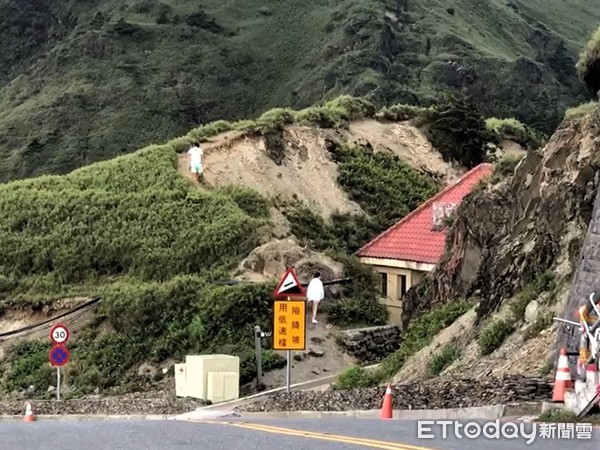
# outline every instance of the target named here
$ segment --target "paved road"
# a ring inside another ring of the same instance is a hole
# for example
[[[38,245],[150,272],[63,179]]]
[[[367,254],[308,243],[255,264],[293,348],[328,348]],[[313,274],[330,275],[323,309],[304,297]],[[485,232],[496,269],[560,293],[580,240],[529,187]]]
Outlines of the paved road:
[[[525,439],[488,439],[484,437],[477,439],[460,439],[451,433],[443,440],[440,427],[433,429],[434,439],[418,439],[416,421],[385,421],[366,419],[340,418],[316,419],[253,419],[240,418],[193,422],[167,421],[93,421],[77,422],[39,421],[34,423],[0,422],[0,449],[7,450],[29,448],[39,450],[118,450],[244,450],[249,449],[345,450],[377,448],[391,450],[427,450],[431,449],[466,450],[509,450],[517,448],[527,448],[549,450],[562,450],[567,446],[576,445],[578,450],[597,450],[600,446],[600,430],[594,428],[592,440],[570,439],[544,439],[539,436],[528,446]],[[531,432],[531,424],[525,430]]]

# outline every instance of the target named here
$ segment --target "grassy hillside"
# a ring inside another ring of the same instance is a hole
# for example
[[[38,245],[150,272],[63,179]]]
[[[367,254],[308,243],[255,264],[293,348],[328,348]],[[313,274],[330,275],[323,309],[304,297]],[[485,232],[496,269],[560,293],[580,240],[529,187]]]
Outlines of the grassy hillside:
[[[311,108],[297,112],[277,108],[255,121],[218,122],[192,130],[188,135],[161,145],[152,145],[131,154],[86,166],[66,175],[40,177],[0,184],[0,315],[16,307],[37,310],[63,296],[103,296],[103,302],[91,325],[75,335],[70,347],[74,358],[64,376],[77,395],[97,390],[116,392],[138,389],[148,382],[136,372],[142,362],[159,363],[194,352],[226,352],[241,356],[242,383],[250,381],[255,373],[253,358],[253,325],[269,329],[272,283],[249,285],[220,286],[213,281],[227,279],[234,268],[259,242],[270,222],[269,202],[250,190],[235,186],[199,188],[177,173],[177,154],[191,138],[208,137],[228,128],[260,133],[277,143],[282,124],[293,122],[342,127],[351,117],[376,114],[369,102],[343,97],[322,108]],[[341,146],[332,150],[341,169],[339,183],[369,214],[337,216],[332,224],[316,218],[329,235],[304,229],[302,224],[311,217],[302,215],[302,205],[291,205],[290,221],[300,237],[322,238],[320,249],[327,250],[345,265],[345,274],[354,280],[344,290],[344,299],[329,308],[329,320],[335,323],[383,323],[386,311],[377,301],[375,274],[344,253],[392,221],[402,217],[441,187],[394,156],[375,154],[367,149]],[[0,392],[20,391],[34,384],[38,396],[45,392],[53,377],[47,361],[47,342],[23,341],[10,350],[0,366]],[[265,352],[265,370],[281,366],[281,359],[269,351]],[[382,208],[381,198],[389,198],[389,207]]]
[[[369,96],[376,104],[431,102],[444,89],[468,91],[486,116],[513,117],[548,134],[567,108],[585,100],[585,91],[577,79],[573,61],[600,20],[600,0],[420,0],[301,0],[291,3],[278,0],[224,2],[215,0],[147,0],[79,2],[72,0],[4,0],[0,2],[0,61],[0,181],[49,173],[60,173],[182,134],[191,127],[217,119],[237,119],[254,116],[276,105],[300,108],[343,93]]]

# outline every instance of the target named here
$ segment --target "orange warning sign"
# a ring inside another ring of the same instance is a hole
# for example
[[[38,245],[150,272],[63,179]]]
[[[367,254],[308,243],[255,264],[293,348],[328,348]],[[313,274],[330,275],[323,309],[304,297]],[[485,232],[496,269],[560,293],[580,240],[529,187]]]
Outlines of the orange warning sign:
[[[306,302],[302,300],[276,300],[273,305],[273,350],[305,350],[306,342]]]

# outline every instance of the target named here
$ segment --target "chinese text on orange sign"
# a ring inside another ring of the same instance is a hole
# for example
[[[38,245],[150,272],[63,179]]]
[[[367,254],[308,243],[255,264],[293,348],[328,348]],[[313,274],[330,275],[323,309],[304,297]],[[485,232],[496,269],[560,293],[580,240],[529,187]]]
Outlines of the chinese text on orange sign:
[[[306,316],[305,314],[306,302],[302,300],[289,300],[287,301],[274,301],[273,312],[274,321],[273,326],[273,350],[305,350],[306,330]]]

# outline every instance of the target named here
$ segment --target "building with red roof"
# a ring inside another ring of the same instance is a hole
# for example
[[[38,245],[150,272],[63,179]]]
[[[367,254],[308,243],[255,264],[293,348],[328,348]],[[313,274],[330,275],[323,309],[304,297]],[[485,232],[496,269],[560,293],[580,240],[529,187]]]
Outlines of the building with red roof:
[[[445,220],[481,180],[492,173],[492,164],[485,163],[477,166],[466,173],[458,180],[425,202],[398,222],[377,236],[358,250],[357,255],[363,263],[370,265],[382,275],[382,303],[385,304],[390,314],[390,322],[400,324],[402,309],[402,299],[406,292],[422,278],[424,274],[434,269],[444,253],[446,234]]]

